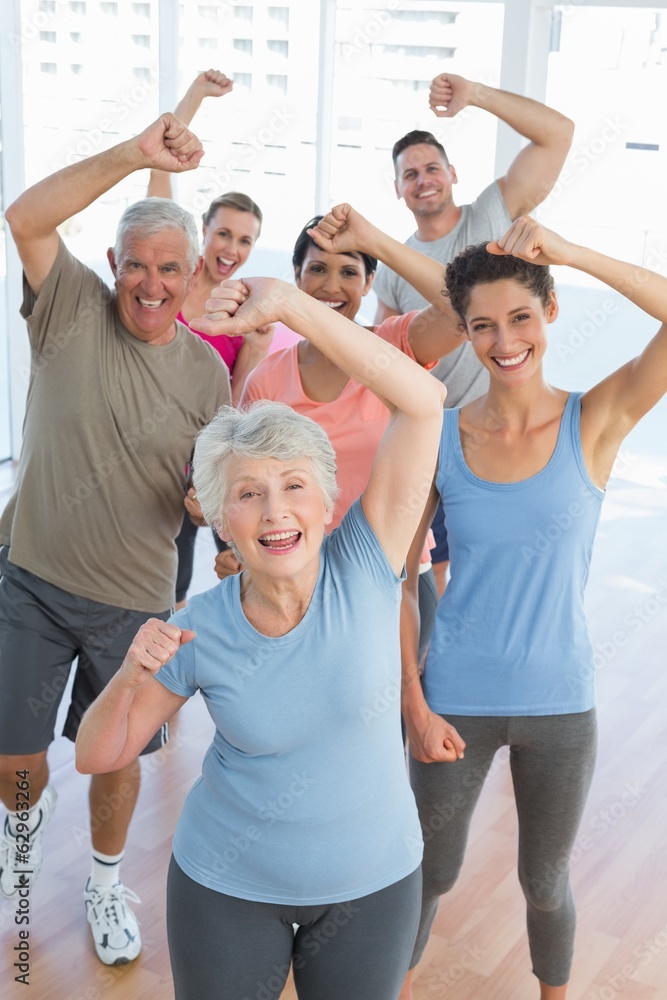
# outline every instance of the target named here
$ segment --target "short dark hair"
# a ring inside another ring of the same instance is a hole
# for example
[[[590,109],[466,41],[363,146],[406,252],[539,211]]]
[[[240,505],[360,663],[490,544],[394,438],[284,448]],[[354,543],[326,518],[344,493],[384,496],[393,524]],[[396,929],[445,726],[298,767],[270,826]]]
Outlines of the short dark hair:
[[[401,137],[394,145],[392,151],[392,158],[395,167],[398,156],[407,148],[414,145],[423,144],[432,145],[439,151],[445,162],[449,167],[449,161],[447,155],[443,146],[434,135],[430,132],[422,130],[414,130]]]
[[[469,246],[446,265],[445,276],[446,289],[443,294],[449,297],[452,306],[465,325],[472,289],[481,284],[490,284],[500,280],[510,279],[525,287],[547,307],[550,301],[550,294],[554,287],[554,281],[548,266],[533,264],[514,256],[492,254],[487,251],[488,241],[479,244]]]
[[[307,251],[310,246],[320,249],[313,239],[309,235],[307,230],[317,226],[324,216],[319,215],[312,218],[304,227],[298,236],[294,246],[292,262],[295,271],[299,276]],[[362,259],[367,277],[376,271],[377,266],[377,259],[367,254],[360,251],[355,251]]]
[[[227,192],[212,201],[207,210],[203,213],[202,218],[204,225],[209,226],[218,209],[224,207],[228,207],[238,211],[252,213],[258,220],[261,228],[263,217],[263,213],[257,204],[246,194],[239,192]]]

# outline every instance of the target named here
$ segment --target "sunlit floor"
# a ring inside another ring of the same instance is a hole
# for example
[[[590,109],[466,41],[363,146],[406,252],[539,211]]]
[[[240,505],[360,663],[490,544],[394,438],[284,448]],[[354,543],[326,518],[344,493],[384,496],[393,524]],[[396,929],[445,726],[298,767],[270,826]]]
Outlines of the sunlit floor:
[[[666,737],[667,663],[667,463],[652,455],[645,459],[635,455],[620,464],[605,504],[588,591],[588,608],[595,648],[600,722],[600,750],[595,780],[573,859],[572,873],[579,913],[578,940],[571,994],[572,1000],[664,1000],[667,996],[667,743]],[[197,775],[212,731],[202,700],[195,698],[178,714],[169,747],[145,761],[143,790],[131,829],[124,868],[125,881],[143,899],[138,909],[145,944],[141,957],[130,966],[112,970],[100,965],[94,956],[81,896],[89,865],[86,797],[87,779],[74,772],[70,743],[58,738],[51,751],[52,778],[59,791],[59,804],[44,838],[45,865],[31,898],[30,948],[31,954],[30,988],[14,983],[14,947],[18,942],[14,903],[1,899],[2,997],[41,1000],[167,1000],[172,997],[164,922],[164,890],[171,835],[185,795]],[[515,874],[516,822],[506,761],[501,754],[485,789],[472,829],[469,852],[458,884],[441,906],[429,947],[415,981],[416,1000],[538,1000],[524,937],[523,902]],[[213,585],[213,542],[207,530],[198,532],[194,591]],[[6,495],[11,475],[0,469],[0,501]],[[289,983],[284,998],[295,997]]]

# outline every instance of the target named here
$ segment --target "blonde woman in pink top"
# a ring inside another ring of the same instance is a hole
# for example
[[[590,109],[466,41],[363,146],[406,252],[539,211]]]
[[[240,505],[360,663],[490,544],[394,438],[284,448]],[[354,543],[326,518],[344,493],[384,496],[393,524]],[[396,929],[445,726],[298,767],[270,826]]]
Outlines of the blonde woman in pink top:
[[[188,294],[178,319],[189,327],[190,319],[204,315],[206,302],[211,296],[212,290],[224,280],[232,277],[247,259],[260,234],[263,216],[259,206],[246,194],[239,192],[225,192],[214,199],[202,216],[202,253],[204,265]],[[246,377],[256,364],[266,356],[271,341],[272,327],[261,329],[246,337],[213,337],[198,331],[192,331],[212,345],[222,357],[230,371],[233,403],[240,399]],[[174,115],[187,125],[191,122],[205,97],[221,97],[231,92],[234,82],[219,71],[210,68],[196,77],[175,109]],[[171,198],[172,192],[169,173],[153,170],[150,174],[147,196]]]

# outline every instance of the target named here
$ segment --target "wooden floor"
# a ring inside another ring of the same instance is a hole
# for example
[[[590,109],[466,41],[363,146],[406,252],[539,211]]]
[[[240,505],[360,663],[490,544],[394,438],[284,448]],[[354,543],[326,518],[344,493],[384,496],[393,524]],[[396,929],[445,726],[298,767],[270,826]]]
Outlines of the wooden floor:
[[[580,919],[570,1000],[667,1000],[667,481],[666,467],[638,463],[610,485],[589,586],[588,607],[596,651],[600,725],[599,763],[571,869]],[[179,714],[169,747],[145,761],[143,788],[129,840],[123,878],[139,895],[144,948],[141,957],[129,967],[111,970],[99,964],[92,950],[81,895],[89,866],[86,799],[87,779],[74,772],[71,746],[60,737],[53,746],[51,764],[60,802],[44,838],[45,864],[31,898],[30,950],[31,956],[30,988],[14,983],[17,933],[12,902],[0,898],[0,934],[3,966],[0,995],[7,1000],[168,1000],[173,997],[165,937],[164,890],[171,836],[184,796],[198,773],[212,730],[201,699],[193,699]],[[441,906],[431,940],[415,981],[415,1000],[538,1000],[525,943],[523,903],[515,875],[516,824],[505,755],[501,754],[486,787],[475,819],[467,860],[458,884]],[[211,540],[202,531],[198,540],[196,590],[210,585]],[[283,998],[293,1000],[294,992],[289,984]]]

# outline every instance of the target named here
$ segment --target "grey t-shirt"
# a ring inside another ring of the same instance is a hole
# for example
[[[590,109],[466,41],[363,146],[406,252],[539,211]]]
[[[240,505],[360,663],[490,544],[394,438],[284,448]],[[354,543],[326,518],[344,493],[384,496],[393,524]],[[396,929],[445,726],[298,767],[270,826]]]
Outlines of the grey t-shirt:
[[[228,370],[215,350],[179,322],[175,338],[164,346],[151,346],[132,336],[119,321],[115,294],[96,274],[71,255],[62,241],[56,260],[37,299],[26,284],[22,314],[27,320],[32,357],[21,457],[14,491],[0,521],[0,543],[10,546],[9,561],[70,593],[113,606],[149,612],[162,612],[173,606],[177,556],[174,540],[182,522],[185,473],[196,433],[230,397]]]
[[[495,180],[470,204],[461,206],[461,217],[452,231],[435,241],[420,241],[414,234],[404,243],[445,265],[467,246],[502,236],[510,226],[511,219],[498,185]],[[488,375],[478,362],[470,343],[466,341],[460,348],[443,358],[431,372],[448,387],[446,407],[461,406],[485,392],[488,386]],[[424,308],[430,304],[405,280],[381,263],[373,286],[379,300],[388,307],[402,314],[412,310]]]

